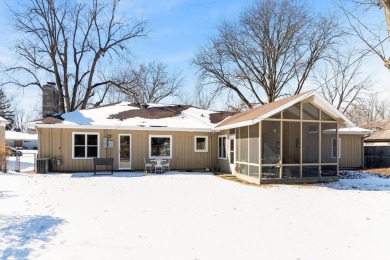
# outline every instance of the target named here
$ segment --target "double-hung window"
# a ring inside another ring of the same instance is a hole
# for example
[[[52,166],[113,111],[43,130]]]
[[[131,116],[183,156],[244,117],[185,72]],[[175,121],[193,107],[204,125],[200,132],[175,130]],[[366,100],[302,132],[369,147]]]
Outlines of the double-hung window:
[[[225,135],[221,136],[218,136],[218,159],[225,159],[227,158],[226,153],[226,144],[227,136]]]
[[[73,133],[73,138],[72,142],[73,146],[72,157],[74,159],[83,159],[99,157],[99,134],[97,133]]]

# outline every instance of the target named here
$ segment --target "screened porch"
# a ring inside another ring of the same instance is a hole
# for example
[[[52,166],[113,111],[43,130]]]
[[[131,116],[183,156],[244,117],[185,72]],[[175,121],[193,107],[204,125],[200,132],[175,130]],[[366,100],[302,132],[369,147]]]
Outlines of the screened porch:
[[[338,135],[337,131],[338,127],[337,121],[326,113],[311,103],[298,103],[270,117],[255,124],[238,128],[231,129],[230,133],[235,135],[236,143],[235,165],[234,169],[235,173],[254,179],[261,183],[273,182],[307,180],[311,179],[317,181],[323,179],[335,180],[338,176]]]

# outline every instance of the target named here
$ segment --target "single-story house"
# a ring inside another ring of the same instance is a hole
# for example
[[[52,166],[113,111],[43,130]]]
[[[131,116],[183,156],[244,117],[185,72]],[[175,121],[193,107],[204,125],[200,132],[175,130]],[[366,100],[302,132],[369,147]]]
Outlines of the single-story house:
[[[171,160],[171,169],[192,170],[209,168],[232,173],[243,179],[256,183],[299,182],[333,181],[338,179],[339,162],[344,158],[339,158],[340,128],[350,128],[344,131],[352,141],[344,141],[353,147],[347,150],[352,154],[345,153],[345,157],[361,158],[363,133],[357,133],[359,129],[354,129],[353,123],[315,91],[309,91],[239,113],[220,112],[204,110],[190,106],[149,104],[138,106],[125,102],[62,114],[27,123],[26,127],[35,128],[38,133],[38,151],[40,158],[57,158],[61,163],[56,168],[61,171],[91,171],[93,168],[92,157],[114,157],[114,166],[116,170],[144,169],[144,160],[159,158]],[[362,164],[359,160],[356,167]]]
[[[374,133],[364,139],[364,151],[366,167],[369,168],[375,168],[390,167],[390,119],[383,119],[370,122],[366,124],[362,125],[362,127],[372,130]]]
[[[37,150],[38,144],[38,135],[35,133],[22,132],[14,131],[7,131],[6,130],[5,135],[6,144],[9,146],[18,148],[22,147],[23,149],[32,150]]]

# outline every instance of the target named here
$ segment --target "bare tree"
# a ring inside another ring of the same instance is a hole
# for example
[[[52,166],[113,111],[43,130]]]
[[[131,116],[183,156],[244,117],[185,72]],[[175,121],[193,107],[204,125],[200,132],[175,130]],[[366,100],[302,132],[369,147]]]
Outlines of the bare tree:
[[[177,96],[182,85],[183,79],[179,73],[170,73],[166,65],[162,63],[152,62],[146,64],[142,64],[136,67],[131,67],[122,69],[117,77],[119,82],[120,81],[124,83],[116,87],[126,96],[127,100],[136,103],[157,103],[166,98]]]
[[[48,80],[56,82],[59,92],[59,109],[60,113],[86,108],[91,98],[96,97],[96,93],[100,91],[107,92],[107,84],[114,85],[121,84],[110,78],[105,78],[107,68],[112,66],[113,57],[118,57],[122,54],[129,54],[129,43],[138,38],[143,38],[146,34],[143,21],[127,19],[118,15],[119,0],[113,0],[107,3],[102,0],[83,1],[55,0],[28,0],[20,13],[17,8],[11,10],[14,20],[15,29],[20,32],[21,38],[17,39],[14,47],[18,63],[5,69],[10,79],[5,83],[13,84],[22,87],[37,86],[41,88]],[[25,76],[19,77],[17,72],[23,72]]]
[[[211,38],[209,42],[196,52],[193,62],[199,69],[199,76],[205,85],[210,84],[215,86],[214,92],[220,92],[226,90],[231,90],[245,103],[247,107],[252,108],[252,102],[263,104],[267,102],[272,102],[283,95],[299,93],[316,64],[323,59],[329,49],[334,46],[341,33],[337,28],[337,18],[330,16],[323,16],[315,14],[308,9],[306,3],[298,0],[256,0],[252,5],[242,11],[239,22],[223,22],[219,25],[217,35]]]
[[[316,71],[314,78],[314,82],[318,85],[323,96],[340,111],[344,113],[349,109],[352,104],[357,102],[364,97],[371,90],[372,84],[370,76],[363,73],[361,67],[363,60],[359,57],[355,57],[360,55],[354,49],[349,51],[335,51],[332,58],[320,69]]]
[[[27,113],[23,108],[18,108],[16,109],[15,110],[15,118],[13,124],[13,128],[15,129],[19,129],[23,131],[25,131],[26,130],[23,125],[25,123],[32,120],[37,119],[38,115],[37,113],[35,116],[30,112],[31,113]]]
[[[390,38],[390,0],[351,0],[355,5],[351,7],[344,2],[340,0],[339,5],[345,15],[352,30],[348,31],[356,36],[367,48],[371,52],[381,59],[385,67],[390,70],[390,55],[387,50],[389,49],[390,45],[389,36]],[[384,9],[384,15],[382,19],[379,19],[378,24],[367,23],[362,16],[366,16],[367,12],[374,7]],[[386,20],[386,25],[381,24]]]
[[[192,91],[194,92],[187,92],[181,95],[181,101],[183,104],[192,105],[199,108],[204,109],[210,109],[214,106],[216,98],[215,93],[210,93],[200,85],[199,85]]]
[[[350,107],[346,112],[347,116],[357,125],[362,125],[369,122],[381,119],[390,119],[390,102],[387,100],[380,97],[380,93],[374,93],[367,95],[350,106]]]

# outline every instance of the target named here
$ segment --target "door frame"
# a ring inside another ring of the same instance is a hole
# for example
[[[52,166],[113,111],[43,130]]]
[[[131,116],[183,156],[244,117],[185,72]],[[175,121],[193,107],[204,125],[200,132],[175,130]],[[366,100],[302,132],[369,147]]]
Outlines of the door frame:
[[[131,134],[118,134],[118,169],[132,169],[132,151],[132,141]],[[121,167],[121,162],[120,153],[121,145],[120,140],[121,142],[121,136],[129,136],[130,143],[129,144],[129,167]]]
[[[236,141],[235,134],[230,134],[229,137],[229,149],[228,154],[229,154],[228,158],[229,162],[229,168],[231,173],[235,173],[235,166],[236,158],[235,160],[236,152]],[[231,163],[231,151],[232,153],[231,146],[231,141],[233,141],[233,148],[234,146],[233,155],[233,163]]]

